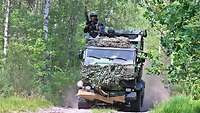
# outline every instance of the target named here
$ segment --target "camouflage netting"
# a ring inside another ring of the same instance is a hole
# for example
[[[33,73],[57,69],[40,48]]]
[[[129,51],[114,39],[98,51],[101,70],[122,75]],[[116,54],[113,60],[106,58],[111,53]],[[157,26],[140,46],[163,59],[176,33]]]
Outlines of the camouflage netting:
[[[128,38],[124,37],[108,38],[110,37],[98,37],[93,40],[88,41],[87,46],[91,46],[102,47],[108,47],[123,48],[130,48],[131,46],[131,44]]]
[[[135,77],[133,68],[128,68],[128,66],[127,65],[113,64],[111,65],[106,65],[104,66],[96,65],[82,66],[81,73],[82,79],[88,81],[86,82],[92,83],[99,87],[103,87],[102,86],[106,87],[118,86],[120,80],[125,79],[132,79]],[[124,48],[131,48],[131,44],[128,38],[124,37],[108,38],[110,37],[98,37],[93,40],[91,40],[87,42],[87,46],[105,47]]]
[[[133,79],[135,76],[134,72],[133,67],[127,65],[123,65],[116,64],[112,65],[105,65],[107,66],[94,65],[82,66],[81,75],[83,80],[87,80],[89,83],[93,83],[97,86],[102,86],[106,87],[107,86],[111,86],[118,85],[120,80],[125,79]]]

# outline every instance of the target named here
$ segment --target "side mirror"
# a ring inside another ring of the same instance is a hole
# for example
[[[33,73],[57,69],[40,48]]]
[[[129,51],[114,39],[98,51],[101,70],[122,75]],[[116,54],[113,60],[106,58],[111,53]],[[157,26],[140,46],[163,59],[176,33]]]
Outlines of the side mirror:
[[[79,50],[79,51],[78,55],[79,59],[83,59],[83,55],[84,51],[83,50]]]
[[[143,37],[147,37],[147,30],[143,30],[141,33]]]

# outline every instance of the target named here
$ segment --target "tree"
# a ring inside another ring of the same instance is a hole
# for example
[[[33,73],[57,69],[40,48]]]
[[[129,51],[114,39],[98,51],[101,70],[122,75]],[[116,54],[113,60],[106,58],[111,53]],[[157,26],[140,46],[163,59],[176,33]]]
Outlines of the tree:
[[[8,48],[9,34],[9,29],[8,31],[9,25],[9,19],[10,13],[11,1],[10,0],[6,0],[5,10],[5,14],[4,27],[4,38],[3,36],[4,42],[3,51],[5,59],[6,59],[7,55]]]
[[[46,41],[48,37],[48,30],[49,16],[49,12],[51,4],[51,0],[45,0],[44,7],[44,31]]]
[[[164,35],[161,39],[161,43],[163,48],[165,48],[166,54],[171,55],[171,61],[173,61],[169,67],[168,71],[169,75],[169,80],[171,83],[176,85],[180,87],[181,91],[189,95],[193,95],[195,99],[200,97],[200,88],[199,83],[200,83],[199,79],[200,71],[200,58],[199,60],[200,55],[198,51],[200,51],[199,45],[200,39],[199,29],[200,7],[199,8],[200,3],[198,0],[188,1],[190,0],[185,0],[167,1],[163,0],[159,1],[149,0],[151,1],[146,1],[146,6],[145,6],[147,9],[146,16],[152,24],[152,25],[158,29],[162,29],[164,33]]]

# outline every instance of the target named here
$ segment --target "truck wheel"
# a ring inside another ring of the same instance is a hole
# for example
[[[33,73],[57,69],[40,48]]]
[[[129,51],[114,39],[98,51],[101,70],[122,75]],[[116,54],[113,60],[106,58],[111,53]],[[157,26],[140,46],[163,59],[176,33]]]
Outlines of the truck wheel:
[[[141,106],[143,106],[144,98],[144,88],[142,94]]]
[[[78,100],[78,109],[90,109],[92,106],[92,102],[89,101],[83,98],[79,97]]]
[[[138,91],[137,93],[137,97],[135,101],[134,99],[131,103],[131,111],[133,111],[140,112],[142,107],[143,101],[142,103],[143,99],[143,96],[141,91]]]

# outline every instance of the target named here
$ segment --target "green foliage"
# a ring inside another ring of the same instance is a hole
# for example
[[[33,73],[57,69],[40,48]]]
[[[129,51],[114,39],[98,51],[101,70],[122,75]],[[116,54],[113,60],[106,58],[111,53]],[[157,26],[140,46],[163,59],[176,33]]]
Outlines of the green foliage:
[[[29,4],[24,0],[20,1],[13,1],[12,4],[9,23],[9,51],[7,61],[6,63],[0,62],[1,66],[0,73],[0,89],[1,87],[0,94],[2,96],[9,96],[17,94],[26,96],[29,95],[43,95],[56,103],[56,98],[53,98],[58,96],[62,97],[62,93],[63,89],[69,85],[73,84],[77,81],[79,74],[79,61],[77,55],[79,48],[84,44],[83,39],[82,27],[79,26],[84,22],[83,12],[80,12],[79,8],[83,9],[83,2],[81,1],[78,2],[74,1],[52,1],[50,13],[49,34],[49,39],[45,41],[43,34],[43,4],[40,0],[36,0],[35,4]],[[4,5],[0,1],[0,6],[2,10],[0,13],[3,13],[3,9]],[[3,18],[0,18],[2,24],[3,26]],[[2,25],[0,29],[4,29]],[[4,35],[0,33],[0,37]],[[3,56],[1,53],[1,57]]]
[[[161,1],[163,0],[159,1],[147,1],[145,6],[147,9],[145,15],[149,20],[163,35],[161,39],[161,43],[163,47],[164,47],[167,54],[171,56],[171,64],[168,71],[169,73],[169,79],[172,84],[179,84],[183,86],[182,92],[186,93],[187,94],[192,94],[195,98],[199,98],[200,93],[199,88],[200,87],[198,83],[199,83],[200,67],[200,61],[199,57],[200,57],[199,51],[200,51],[199,23],[200,23],[199,18],[200,10],[198,1],[185,1],[179,0],[172,2]]]
[[[0,113],[6,113],[15,111],[16,112],[32,111],[35,111],[40,108],[44,108],[52,106],[52,104],[46,100],[39,98],[27,98],[17,97],[11,96],[13,97],[5,98],[0,98]]]
[[[162,103],[162,104],[155,107],[151,112],[152,113],[199,113],[200,111],[200,101],[194,100],[193,100],[189,97],[182,96],[178,96],[176,97],[172,97],[168,102]]]
[[[106,26],[116,29],[131,29],[135,28],[140,29],[149,27],[148,26],[148,22],[143,17],[144,9],[140,7],[137,3],[137,0],[127,0],[123,1],[119,0],[87,0],[86,5],[89,11],[97,11],[98,14],[100,18],[100,21],[106,24]]]
[[[112,109],[92,109],[92,113],[111,113],[116,111]]]
[[[158,51],[154,51],[150,50],[148,53],[148,58],[150,62],[150,67],[147,68],[148,73],[150,74],[154,74],[158,75],[162,74],[162,73],[165,68],[164,64],[163,64],[160,59],[161,55],[160,57],[159,53],[156,52]]]

